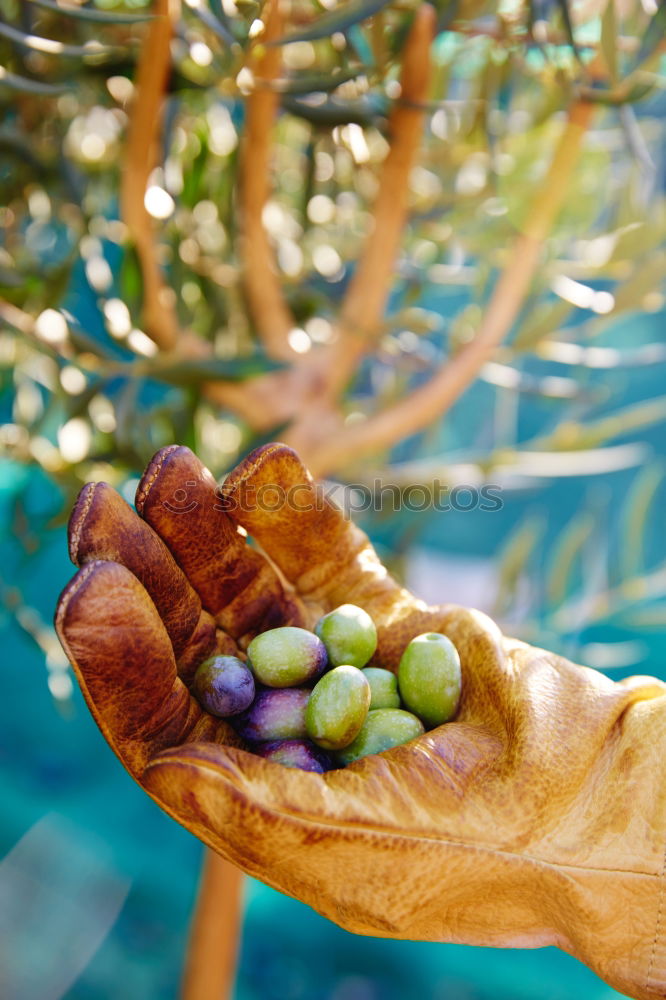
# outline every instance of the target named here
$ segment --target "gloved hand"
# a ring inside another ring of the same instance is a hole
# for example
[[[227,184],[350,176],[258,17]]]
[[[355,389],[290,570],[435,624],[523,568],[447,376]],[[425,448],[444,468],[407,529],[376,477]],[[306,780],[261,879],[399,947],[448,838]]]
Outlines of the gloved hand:
[[[137,515],[104,483],[85,486],[70,519],[70,552],[80,569],[59,599],[56,627],[97,723],[126,768],[163,809],[215,850],[245,871],[306,903],[352,932],[382,936],[497,946],[558,946],[581,959],[613,987],[641,1000],[666,997],[666,903],[665,896],[666,788],[661,769],[666,753],[666,685],[645,676],[620,682],[504,636],[486,615],[454,606],[428,607],[397,584],[386,572],[366,538],[323,495],[291,450],[275,443],[256,450],[231,473],[222,489],[186,447],[168,447],[155,456],[137,489]],[[407,641],[421,632],[442,630],[458,646],[464,688],[458,719],[406,745],[323,775],[291,770],[246,752],[228,723],[208,716],[189,695],[187,683],[198,663],[215,650],[234,652],[259,631],[281,624],[306,624],[342,602],[365,607],[379,628],[378,664],[395,668]]]

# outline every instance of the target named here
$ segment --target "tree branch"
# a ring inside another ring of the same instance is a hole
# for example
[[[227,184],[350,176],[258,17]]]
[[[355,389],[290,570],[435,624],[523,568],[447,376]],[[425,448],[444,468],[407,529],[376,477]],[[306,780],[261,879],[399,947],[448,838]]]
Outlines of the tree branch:
[[[331,356],[327,361],[326,387],[329,397],[334,398],[344,389],[361,359],[376,338],[392,283],[395,262],[406,220],[410,174],[421,139],[431,75],[430,47],[433,39],[436,15],[433,7],[425,3],[418,8],[405,46],[401,74],[401,99],[392,110],[389,120],[390,148],[382,168],[378,192],[373,211],[373,227],[342,304],[337,330],[338,336],[330,351]]]
[[[243,875],[239,869],[212,851],[207,849],[205,853],[201,882],[191,929],[180,1000],[231,1000],[234,984],[242,916],[242,897]]]
[[[281,96],[270,84],[280,76],[281,48],[264,44],[283,35],[283,20],[280,9],[280,0],[270,0],[263,14],[265,29],[259,40],[258,51],[250,64],[255,80],[255,88],[246,101],[246,118],[241,150],[240,194],[241,229],[240,250],[246,296],[250,314],[269,355],[274,358],[293,361],[299,357],[289,345],[289,334],[296,324],[283,295],[274,257],[263,222],[262,214],[270,194],[271,136]]]
[[[144,203],[149,176],[156,163],[165,91],[171,66],[170,46],[173,21],[178,14],[179,0],[155,0],[153,11],[157,16],[149,24],[140,54],[123,164],[120,195],[121,217],[127,226],[139,258],[143,280],[143,322],[146,332],[162,350],[172,350],[176,345],[179,331],[172,291],[167,287],[157,258],[154,225]]]
[[[566,197],[569,180],[576,164],[584,135],[594,113],[594,105],[579,101],[571,107],[568,120],[546,178],[535,197],[522,232],[514,242],[508,263],[498,280],[475,338],[449,361],[426,383],[389,408],[360,423],[340,428],[337,434],[328,433],[325,439],[301,445],[303,458],[315,476],[327,474],[370,452],[375,452],[419,431],[446,412],[471,383],[510,330],[526,297],[539,262],[544,242]]]

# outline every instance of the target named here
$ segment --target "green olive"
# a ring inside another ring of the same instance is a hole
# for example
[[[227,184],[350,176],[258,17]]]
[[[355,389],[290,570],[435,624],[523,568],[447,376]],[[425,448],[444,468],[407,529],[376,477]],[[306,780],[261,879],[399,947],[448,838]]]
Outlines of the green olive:
[[[310,631],[290,625],[269,630],[255,637],[249,644],[247,650],[247,662],[257,680],[268,687],[277,688],[295,687],[318,678],[326,667],[327,661],[326,650],[321,640]]]
[[[424,734],[424,726],[418,718],[409,712],[399,709],[377,709],[369,712],[364,724],[353,742],[336,753],[336,760],[344,766],[358,759],[373,754],[378,754],[410,741]]]
[[[315,626],[315,633],[324,643],[332,666],[351,665],[361,668],[369,662],[377,647],[377,631],[371,618],[363,609],[351,604],[345,604],[323,616]]]
[[[455,646],[446,636],[438,633],[426,633],[415,638],[409,643],[400,660],[398,671],[398,685],[401,698],[406,708],[418,716],[428,728],[432,728],[449,721],[457,711],[461,690],[461,672],[460,659]]]
[[[353,741],[365,721],[369,708],[371,697],[370,685],[361,671],[350,665],[340,665],[324,675],[315,686],[309,699],[305,712],[305,724],[310,739],[324,749],[332,750],[344,747]]]
[[[385,709],[397,709],[401,705],[396,675],[389,670],[373,667],[366,667],[362,672],[369,682],[371,690],[371,697],[370,710]]]

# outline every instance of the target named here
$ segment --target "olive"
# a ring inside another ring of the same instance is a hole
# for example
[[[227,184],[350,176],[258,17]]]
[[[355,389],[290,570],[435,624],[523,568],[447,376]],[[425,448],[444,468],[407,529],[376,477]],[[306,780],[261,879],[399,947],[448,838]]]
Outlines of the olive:
[[[363,609],[351,604],[345,604],[323,616],[315,625],[315,632],[324,643],[332,666],[351,665],[361,668],[365,666],[374,654],[377,646],[377,632],[373,620]]]
[[[425,731],[422,723],[415,715],[400,709],[377,709],[369,712],[365,723],[352,743],[335,754],[336,760],[344,766],[360,758],[373,754],[378,754],[408,742],[422,735]]]
[[[460,659],[455,646],[446,636],[438,633],[426,633],[416,637],[409,643],[400,660],[398,671],[398,685],[401,698],[406,708],[413,712],[430,728],[437,726],[450,720],[457,711],[461,690],[461,672]]]
[[[234,727],[245,739],[257,742],[272,740],[294,740],[305,738],[307,734],[305,723],[305,709],[311,693],[310,689],[298,688],[272,689],[268,688],[259,692],[250,707],[234,720]]]
[[[192,692],[204,709],[216,716],[225,717],[236,715],[248,708],[255,696],[255,683],[252,673],[238,657],[217,655],[205,660],[196,670],[192,685]]]
[[[361,671],[350,665],[340,665],[324,675],[314,687],[306,707],[305,718],[308,735],[318,745],[328,750],[339,749],[352,742],[363,724],[368,713],[371,697],[370,685]]]
[[[369,682],[371,690],[371,697],[370,710],[386,708],[399,708],[401,703],[398,689],[397,676],[389,670],[373,667],[366,667],[362,672]]]
[[[301,628],[292,626],[285,626],[266,631],[255,637],[247,647],[248,663],[256,679],[268,687],[279,688],[295,687],[318,678],[327,666],[327,656],[325,646],[319,638],[311,632]]]
[[[266,759],[282,764],[283,766],[321,773],[331,769],[332,763],[326,754],[319,748],[307,740],[277,740],[260,744],[255,749],[256,754]]]

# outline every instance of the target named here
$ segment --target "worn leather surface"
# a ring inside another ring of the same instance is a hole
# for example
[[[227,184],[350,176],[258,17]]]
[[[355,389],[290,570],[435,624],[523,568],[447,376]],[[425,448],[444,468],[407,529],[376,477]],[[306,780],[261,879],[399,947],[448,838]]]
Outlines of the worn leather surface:
[[[380,563],[366,537],[325,499],[293,452],[278,443],[255,450],[218,489],[211,475],[187,448],[171,447],[156,454],[137,489],[137,515],[107,485],[85,486],[70,520],[70,552],[81,568],[60,597],[55,624],[99,728],[131,774],[164,809],[204,842],[261,880],[304,901],[340,925],[356,933],[500,946],[558,946],[583,960],[614,988],[642,1000],[666,997],[666,902],[663,897],[666,836],[666,684],[645,676],[614,683],[601,674],[502,635],[492,621],[479,612],[454,606],[428,607],[398,585]],[[193,666],[213,649],[242,650],[254,633],[281,623],[310,623],[318,614],[345,601],[365,607],[379,627],[379,646],[374,662],[394,669],[408,639],[425,630],[442,630],[457,645],[462,661],[463,693],[458,718],[411,743],[322,776],[290,769],[248,753],[226,723],[206,715],[187,692]]]

